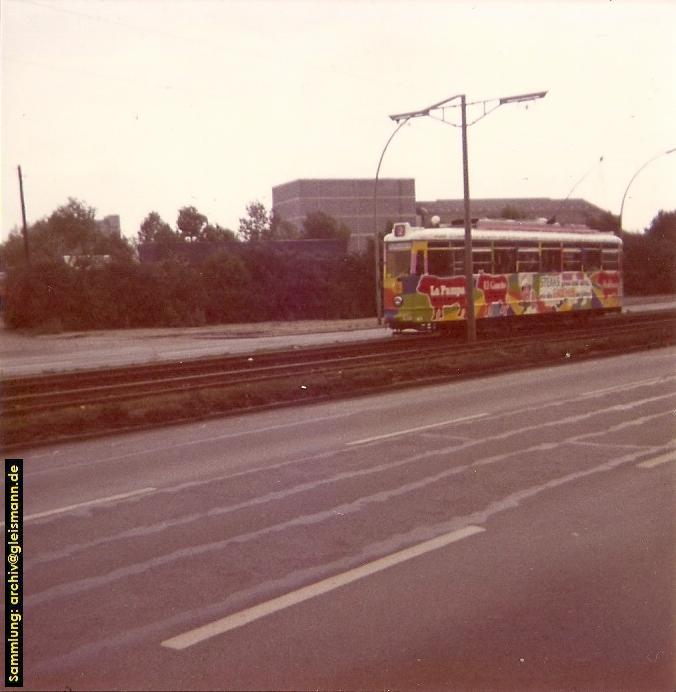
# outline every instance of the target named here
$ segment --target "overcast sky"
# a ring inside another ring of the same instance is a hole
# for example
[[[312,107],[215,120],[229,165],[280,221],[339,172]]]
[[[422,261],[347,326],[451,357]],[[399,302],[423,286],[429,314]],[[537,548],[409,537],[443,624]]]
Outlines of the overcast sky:
[[[193,204],[212,221],[235,230],[248,202],[256,199],[271,207],[271,186],[300,178],[373,177],[382,149],[394,127],[387,114],[419,109],[463,91],[470,101],[548,89],[547,98],[527,104],[505,105],[469,128],[470,190],[473,197],[565,197],[579,180],[573,194],[617,214],[630,177],[649,159],[676,146],[676,2],[585,0],[566,2],[347,1],[124,0],[2,0],[2,239],[21,221],[16,166],[22,165],[29,223],[47,215],[72,195],[97,209],[97,215],[120,214],[124,234],[133,237],[145,215],[154,210],[174,226],[179,207]],[[408,123],[395,137],[384,159],[381,177],[415,177],[417,199],[462,198],[461,131],[427,117]],[[624,227],[632,230],[645,228],[659,209],[676,210],[676,152],[656,158],[635,180],[625,202]],[[480,106],[469,113],[470,120],[484,112]],[[459,114],[455,108],[446,115],[456,123]]]

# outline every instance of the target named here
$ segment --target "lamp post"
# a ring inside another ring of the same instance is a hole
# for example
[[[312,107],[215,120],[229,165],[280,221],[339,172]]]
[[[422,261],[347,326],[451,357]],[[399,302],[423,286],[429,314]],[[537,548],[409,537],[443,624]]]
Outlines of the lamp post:
[[[399,124],[389,141],[403,124],[416,117],[431,116],[434,111],[442,110],[442,122],[453,125],[445,120],[445,108],[458,107],[453,102],[460,98],[462,141],[463,183],[465,242],[465,297],[466,307],[467,341],[471,342],[476,340],[476,327],[474,305],[474,287],[472,265],[472,250],[469,183],[467,133],[467,128],[499,107],[509,103],[523,102],[543,98],[548,92],[537,92],[477,101],[466,103],[466,94],[458,94],[423,109],[406,113],[390,115],[391,119]],[[483,104],[483,114],[470,123],[467,123],[467,105]],[[489,109],[486,104],[494,104]]]
[[[24,248],[26,263],[30,265],[30,256],[27,225],[25,202],[24,198],[23,181],[21,166],[19,164],[18,169],[18,176],[19,184],[22,219],[22,229],[24,244]]]
[[[635,179],[643,169],[647,167],[651,163],[662,156],[671,154],[676,151],[676,147],[671,149],[661,152],[648,160],[637,170],[629,181],[625,190],[622,200],[618,219],[619,231],[621,234],[622,230],[622,226],[623,210],[626,198],[630,187]]]
[[[377,207],[378,197],[378,184],[381,165],[386,151],[390,143],[399,130],[408,122],[409,118],[406,118],[399,123],[388,139],[384,147],[379,160],[374,181],[374,250],[375,272],[376,298],[377,320],[378,325],[382,325],[382,296],[380,274],[380,242],[378,220],[378,211]]]

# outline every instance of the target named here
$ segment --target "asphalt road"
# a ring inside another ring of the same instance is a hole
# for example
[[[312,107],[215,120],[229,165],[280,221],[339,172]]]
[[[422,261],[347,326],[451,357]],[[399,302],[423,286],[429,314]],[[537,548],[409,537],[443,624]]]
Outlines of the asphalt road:
[[[676,690],[676,424],[676,349],[672,348],[400,392],[25,451],[25,682],[27,689],[242,689],[605,690]]]

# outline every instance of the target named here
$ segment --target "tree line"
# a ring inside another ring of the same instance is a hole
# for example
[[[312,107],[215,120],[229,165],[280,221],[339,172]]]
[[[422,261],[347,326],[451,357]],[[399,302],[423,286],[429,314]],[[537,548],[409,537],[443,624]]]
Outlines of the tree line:
[[[36,328],[51,331],[104,328],[182,326],[273,320],[358,318],[375,315],[373,251],[363,254],[317,254],[271,242],[275,240],[346,238],[350,231],[321,211],[307,216],[299,229],[267,212],[262,204],[253,201],[240,221],[239,234],[211,223],[192,206],[179,209],[175,230],[152,211],[141,224],[135,241],[104,233],[97,227],[94,209],[72,198],[48,217],[33,224],[29,229],[31,261],[27,264],[21,234],[16,230],[0,248],[0,262],[7,274],[3,301],[5,325],[15,328]],[[624,234],[624,285],[627,296],[676,293],[676,211],[660,211],[643,234]],[[176,258],[152,264],[139,263],[136,249],[140,243],[191,243],[220,241],[218,251],[196,266]],[[589,224],[603,230],[616,230],[617,219],[608,213]]]
[[[254,242],[274,240],[315,239],[348,239],[350,234],[349,228],[332,217],[320,211],[313,212],[306,215],[301,228],[282,218],[276,211],[269,212],[263,204],[258,201],[253,201],[246,205],[246,215],[240,218],[238,233],[217,224],[209,223],[208,218],[193,206],[186,206],[179,210],[175,230],[155,212],[150,212],[141,224],[137,237],[139,243],[158,242],[198,242],[233,241]]]
[[[240,222],[240,235],[210,222],[192,206],[179,209],[175,230],[153,211],[142,221],[135,242],[103,232],[97,228],[94,209],[77,200],[69,199],[68,203],[29,228],[30,262],[26,261],[21,234],[16,230],[0,248],[0,261],[7,272],[4,302],[4,324],[14,328],[36,328],[50,331],[131,327],[182,326],[275,320],[356,318],[375,314],[373,303],[374,268],[373,254],[321,253],[279,247],[273,239],[346,239],[350,232],[332,218],[320,212],[307,216],[300,231],[276,219],[259,202],[252,202]],[[218,252],[195,266],[178,257],[153,264],[139,263],[136,250],[141,243],[173,244],[220,241]]]

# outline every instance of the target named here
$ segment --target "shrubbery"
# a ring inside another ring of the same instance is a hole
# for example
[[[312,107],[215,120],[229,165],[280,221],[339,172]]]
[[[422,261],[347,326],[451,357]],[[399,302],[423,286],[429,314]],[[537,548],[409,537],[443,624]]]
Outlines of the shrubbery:
[[[624,287],[626,295],[652,295],[676,293],[676,211],[668,212],[660,211],[644,235],[624,234]]]
[[[355,318],[374,315],[374,285],[372,256],[315,256],[305,253],[297,253],[261,243],[251,245],[247,252],[234,254],[223,252],[211,257],[197,268],[172,260],[154,264],[139,264],[130,260],[115,260],[102,267],[72,267],[59,260],[45,261],[16,267],[8,272],[4,316],[7,327],[30,328],[49,331],[135,327],[181,326],[274,320]]]

